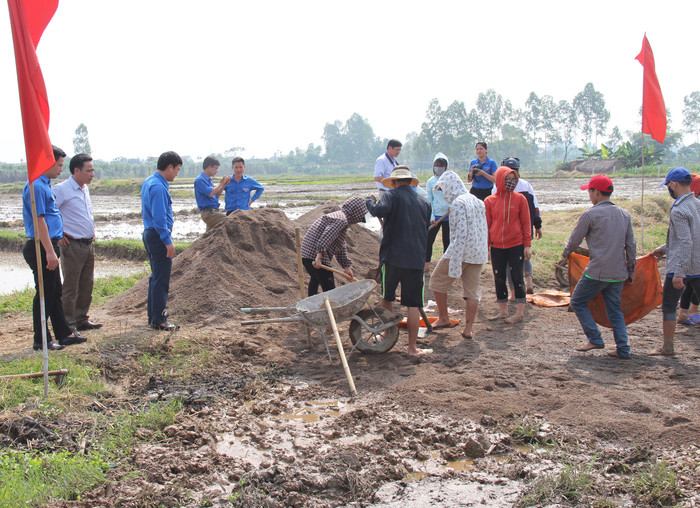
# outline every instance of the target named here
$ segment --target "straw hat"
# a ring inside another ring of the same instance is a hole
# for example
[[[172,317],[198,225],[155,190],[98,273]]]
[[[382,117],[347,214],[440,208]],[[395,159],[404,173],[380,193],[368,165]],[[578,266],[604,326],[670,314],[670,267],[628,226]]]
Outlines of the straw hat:
[[[419,181],[411,172],[407,166],[403,165],[400,165],[395,167],[391,174],[391,176],[383,179],[381,183],[386,187],[392,187],[392,181],[402,179],[411,179],[411,183],[410,186],[414,187],[418,185]]]

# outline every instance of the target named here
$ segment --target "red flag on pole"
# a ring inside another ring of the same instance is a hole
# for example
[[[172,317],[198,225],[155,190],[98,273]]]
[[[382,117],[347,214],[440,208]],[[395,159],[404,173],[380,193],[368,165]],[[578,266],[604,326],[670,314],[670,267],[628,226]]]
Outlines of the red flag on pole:
[[[664,143],[667,127],[667,121],[665,104],[657,76],[655,70],[655,63],[653,53],[645,33],[643,40],[642,50],[636,58],[642,65],[644,69],[643,80],[642,126],[642,133],[650,134],[652,138],[661,143]]]
[[[58,0],[8,0],[16,63],[20,102],[27,159],[28,179],[31,183],[54,165],[53,149],[48,135],[49,119],[49,106],[45,84],[36,53],[36,48],[42,35],[58,6]]]

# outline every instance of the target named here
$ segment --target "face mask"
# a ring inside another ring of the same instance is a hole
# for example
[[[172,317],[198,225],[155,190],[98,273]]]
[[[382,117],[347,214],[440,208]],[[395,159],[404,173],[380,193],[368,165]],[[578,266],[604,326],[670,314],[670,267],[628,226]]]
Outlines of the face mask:
[[[444,167],[434,166],[433,169],[434,174],[439,177],[440,176],[446,171],[446,168]]]
[[[513,192],[517,185],[517,179],[507,179],[504,186],[506,191],[509,192]]]
[[[676,197],[674,190],[669,187],[671,186],[668,187],[668,191],[671,197],[672,197],[675,201]]]

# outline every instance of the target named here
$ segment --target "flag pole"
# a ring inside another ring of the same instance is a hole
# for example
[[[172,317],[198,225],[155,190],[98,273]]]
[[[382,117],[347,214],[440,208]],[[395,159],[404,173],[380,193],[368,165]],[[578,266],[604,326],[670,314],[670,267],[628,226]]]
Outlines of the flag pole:
[[[29,189],[31,201],[32,218],[34,227],[34,241],[37,277],[37,289],[39,294],[41,323],[42,343],[44,391],[44,398],[48,397],[49,390],[48,361],[48,344],[45,305],[45,299],[43,277],[43,263],[41,253],[41,245],[39,233],[37,212],[36,211],[36,202],[34,190],[34,183],[32,180],[29,184]]]
[[[642,183],[641,188],[642,192],[641,197],[641,209],[640,213],[641,217],[641,254],[644,255],[644,194],[645,172],[645,141],[644,134],[642,131]]]

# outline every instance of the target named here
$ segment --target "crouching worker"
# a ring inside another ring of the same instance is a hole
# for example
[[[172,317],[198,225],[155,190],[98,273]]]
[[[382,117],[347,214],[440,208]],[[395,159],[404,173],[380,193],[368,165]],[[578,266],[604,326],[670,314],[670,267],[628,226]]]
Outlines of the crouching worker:
[[[433,324],[433,328],[441,328],[450,326],[447,303],[447,292],[457,278],[462,278],[463,296],[466,303],[464,328],[461,334],[464,339],[471,339],[473,334],[472,329],[481,297],[480,284],[480,277],[483,264],[488,263],[488,229],[484,203],[472,194],[468,193],[462,181],[456,173],[447,170],[438,180],[434,188],[441,190],[443,198],[450,206],[450,239],[449,246],[435,268],[430,280],[430,288],[434,294],[439,314],[438,320]]]
[[[333,272],[323,269],[320,265],[330,266],[334,255],[349,277],[353,277],[352,264],[347,255],[347,248],[345,240],[346,233],[350,225],[365,221],[367,209],[364,199],[358,196],[347,199],[343,204],[341,210],[324,215],[315,221],[304,236],[301,247],[303,265],[310,276],[308,291],[308,296],[312,296],[318,293],[319,284],[324,292],[331,290],[335,287]]]
[[[418,185],[418,179],[412,176],[408,166],[397,166],[388,178],[384,178],[381,183],[390,190],[382,194],[381,198],[377,203],[375,195],[371,195],[365,200],[370,214],[384,219],[383,232],[379,253],[380,257],[383,284],[381,306],[393,312],[393,303],[396,299],[396,289],[401,283],[401,304],[407,307],[408,355],[419,356],[424,353],[416,347],[420,318],[420,309],[423,305],[424,269],[431,210],[430,205],[426,199],[418,195],[412,188]]]

